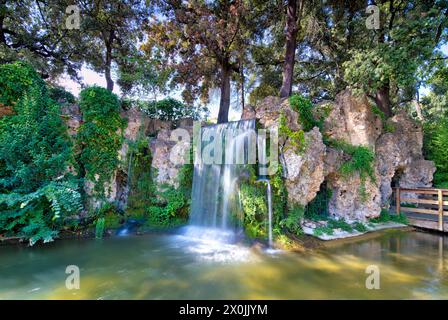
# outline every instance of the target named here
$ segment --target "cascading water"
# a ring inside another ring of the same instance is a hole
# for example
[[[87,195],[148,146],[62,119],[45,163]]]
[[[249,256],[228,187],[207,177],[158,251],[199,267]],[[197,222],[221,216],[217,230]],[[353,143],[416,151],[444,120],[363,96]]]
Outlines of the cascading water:
[[[202,128],[200,147],[200,160],[196,155],[193,179],[192,196],[192,201],[190,225],[208,227],[226,230],[232,228],[231,213],[237,212],[240,204],[237,182],[244,164],[255,163],[255,120],[244,120],[209,126]]]
[[[266,136],[257,136],[255,129],[255,120],[245,120],[203,127],[200,132],[200,142],[196,142],[195,162],[193,179],[190,224],[186,229],[185,235],[190,238],[206,240],[201,245],[194,248],[200,252],[216,255],[216,249],[222,254],[222,250],[233,253],[237,252],[234,247],[225,249],[229,243],[234,242],[238,229],[238,224],[242,219],[242,208],[239,189],[239,178],[248,174],[246,164],[256,164],[257,153],[256,148],[258,151],[260,180],[267,184],[268,224],[269,244],[272,248],[272,206],[271,187],[267,175]]]

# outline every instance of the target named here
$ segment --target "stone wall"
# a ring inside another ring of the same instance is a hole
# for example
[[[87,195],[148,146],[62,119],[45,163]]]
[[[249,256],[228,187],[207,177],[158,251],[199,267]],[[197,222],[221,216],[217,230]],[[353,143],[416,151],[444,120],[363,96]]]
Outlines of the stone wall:
[[[124,142],[118,153],[118,157],[121,164],[112,177],[110,182],[105,186],[106,200],[117,204],[119,208],[124,208],[126,204],[129,191],[127,183],[128,182],[129,146],[141,136],[150,137],[150,142],[149,146],[151,150],[153,159],[152,165],[157,171],[156,179],[158,183],[167,183],[172,185],[176,185],[178,172],[180,165],[173,165],[170,160],[169,156],[176,142],[171,140],[171,133],[174,128],[183,128],[191,134],[193,123],[191,119],[182,119],[176,122],[157,120],[159,119],[151,119],[137,109],[131,109],[121,112],[121,117],[128,119],[128,124],[123,133],[124,138]],[[82,115],[77,104],[64,106],[62,110],[62,115],[66,123],[69,135],[74,139],[82,122]],[[93,196],[93,192],[95,185],[95,181],[86,181],[84,187],[86,194],[90,195],[89,204],[90,208],[99,208],[103,203]],[[184,152],[181,148],[177,153],[181,154]],[[68,169],[74,171],[74,167]]]

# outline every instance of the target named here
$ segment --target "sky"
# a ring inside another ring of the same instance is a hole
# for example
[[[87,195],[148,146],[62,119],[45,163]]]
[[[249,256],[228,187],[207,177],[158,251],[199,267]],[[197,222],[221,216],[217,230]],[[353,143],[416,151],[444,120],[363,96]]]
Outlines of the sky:
[[[83,83],[87,85],[96,85],[106,87],[106,81],[104,75],[100,74],[85,66],[82,66],[80,73]],[[207,106],[210,111],[209,119],[217,119],[219,107],[219,101],[220,97],[218,88],[210,91],[210,101]],[[81,89],[80,84],[70,79],[67,75],[63,75],[58,79],[59,84],[76,96],[78,96]],[[239,103],[234,95],[231,99],[231,109],[229,113],[229,120],[231,121],[240,119],[241,113],[241,108],[238,107]],[[176,99],[181,100],[181,90],[175,90],[170,92],[169,96]],[[420,87],[419,92],[421,97],[429,93],[429,89],[426,87]],[[448,56],[448,44],[441,46],[441,50],[445,56]],[[113,92],[120,96],[121,92],[119,86],[115,83]],[[164,98],[164,95],[159,98]]]

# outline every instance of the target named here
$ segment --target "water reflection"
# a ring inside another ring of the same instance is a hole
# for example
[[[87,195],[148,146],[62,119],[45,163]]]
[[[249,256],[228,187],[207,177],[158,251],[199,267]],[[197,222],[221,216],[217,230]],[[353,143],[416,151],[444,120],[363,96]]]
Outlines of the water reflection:
[[[448,247],[447,238],[432,234],[389,230],[362,240],[334,242],[321,249],[298,254],[285,252],[272,254],[254,250],[236,243],[221,247],[219,242],[212,244],[180,235],[156,234],[105,239],[101,241],[89,240],[73,240],[61,241],[35,248],[8,246],[0,247],[0,299],[197,299],[404,299],[448,299],[448,285],[446,253]],[[69,291],[65,287],[65,267],[71,264],[79,265],[81,272],[81,289]],[[368,265],[377,265],[380,269],[381,290],[367,290],[365,284],[367,275],[365,271]]]

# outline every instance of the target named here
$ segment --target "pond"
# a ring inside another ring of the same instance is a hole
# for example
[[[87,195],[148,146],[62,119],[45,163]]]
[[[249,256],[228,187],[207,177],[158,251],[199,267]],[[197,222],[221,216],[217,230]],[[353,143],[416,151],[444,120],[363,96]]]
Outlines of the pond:
[[[240,244],[226,244],[216,241],[197,240],[184,235],[164,233],[156,233],[137,236],[113,237],[102,240],[62,240],[32,248],[21,246],[0,246],[0,299],[423,299],[448,299],[448,239],[438,235],[413,231],[388,230],[370,235],[362,239],[329,243],[324,247],[299,253],[289,252],[265,252]],[[77,265],[80,270],[80,290],[69,290],[65,287],[67,265]],[[370,265],[378,266],[380,273],[380,289],[367,289],[365,283],[368,276],[365,269]]]

